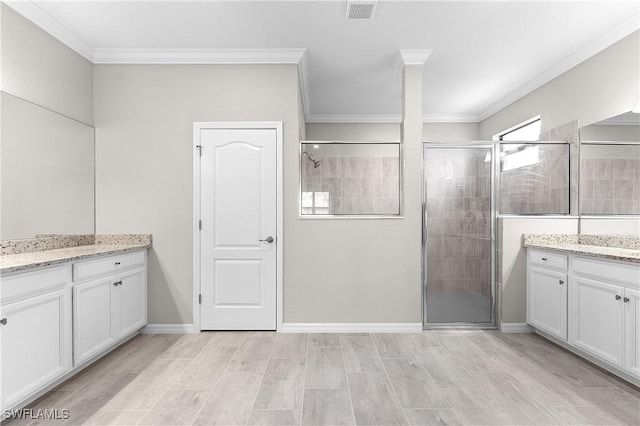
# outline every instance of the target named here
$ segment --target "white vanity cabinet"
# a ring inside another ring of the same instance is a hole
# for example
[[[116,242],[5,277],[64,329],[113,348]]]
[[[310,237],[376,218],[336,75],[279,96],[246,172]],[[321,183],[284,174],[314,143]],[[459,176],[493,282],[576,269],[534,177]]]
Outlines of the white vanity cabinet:
[[[136,333],[147,323],[146,247],[138,250],[100,256],[93,255],[82,261],[68,261],[59,265],[3,274],[1,278],[0,321],[0,363],[1,367],[0,418],[4,410],[19,408],[105,354]]]
[[[527,322],[539,332],[547,337],[636,384],[640,384],[640,263],[607,260],[575,254],[565,254],[529,248],[527,254],[528,258],[527,277]]]
[[[639,377],[638,364],[638,304],[638,291],[640,287],[640,265],[635,264],[607,261],[579,256],[571,256],[572,281],[571,290],[570,320],[571,326],[570,343],[611,364]]]
[[[146,324],[146,284],[145,251],[142,251],[76,263],[73,267],[73,316],[74,365],[79,365],[116,341],[131,334]]]
[[[2,302],[0,308],[1,385],[1,406],[4,408],[12,406],[53,381],[61,377],[71,370],[72,364],[71,341],[71,294],[67,284],[70,280],[70,265],[65,265],[31,272],[19,273],[2,277]]]
[[[527,322],[531,325],[565,341],[567,340],[567,314],[568,310],[567,303],[567,255],[557,254],[534,250],[528,250],[528,257],[529,268],[527,274]]]
[[[640,377],[640,291],[632,289],[626,288],[624,301],[625,305],[625,335],[624,340],[625,344],[624,365],[624,369],[628,371],[636,377]]]

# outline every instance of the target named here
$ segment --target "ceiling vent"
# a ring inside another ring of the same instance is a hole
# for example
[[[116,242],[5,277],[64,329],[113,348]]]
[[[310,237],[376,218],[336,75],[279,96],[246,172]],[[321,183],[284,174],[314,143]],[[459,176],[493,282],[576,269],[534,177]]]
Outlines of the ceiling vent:
[[[348,20],[370,20],[373,18],[377,5],[377,0],[347,0],[346,14],[345,18]]]

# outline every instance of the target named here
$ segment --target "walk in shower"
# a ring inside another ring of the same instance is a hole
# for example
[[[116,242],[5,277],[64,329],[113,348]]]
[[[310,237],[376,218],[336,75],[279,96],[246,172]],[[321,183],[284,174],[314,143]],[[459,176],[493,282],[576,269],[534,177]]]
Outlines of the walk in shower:
[[[494,245],[495,237],[494,168],[495,148],[493,144],[459,146],[423,144],[423,168],[424,268],[425,296],[424,323],[426,327],[451,326],[467,326],[490,327],[495,326]]]

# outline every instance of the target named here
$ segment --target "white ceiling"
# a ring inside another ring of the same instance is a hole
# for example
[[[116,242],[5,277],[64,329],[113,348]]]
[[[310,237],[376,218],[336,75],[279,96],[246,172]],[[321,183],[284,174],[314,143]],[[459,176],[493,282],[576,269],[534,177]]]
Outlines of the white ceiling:
[[[47,1],[8,3],[14,8],[96,63],[102,49],[114,49],[126,57],[127,49],[306,49],[305,66],[308,74],[303,76],[305,111],[308,121],[399,121],[401,110],[401,74],[397,59],[399,49],[431,49],[432,53],[423,68],[423,113],[426,121],[478,121],[634,31],[640,27],[640,1],[466,1],[380,1],[373,20],[345,21],[346,1],[197,1]]]

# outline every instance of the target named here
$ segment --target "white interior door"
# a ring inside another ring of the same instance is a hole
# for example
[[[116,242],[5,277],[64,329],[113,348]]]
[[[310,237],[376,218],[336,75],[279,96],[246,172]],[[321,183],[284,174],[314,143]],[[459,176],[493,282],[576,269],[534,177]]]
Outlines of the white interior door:
[[[275,330],[277,317],[276,310],[276,280],[277,172],[277,134],[275,129],[200,129],[201,158],[201,221],[201,330]]]

